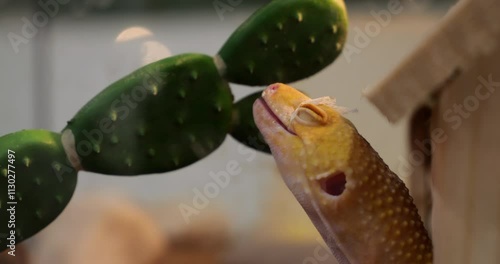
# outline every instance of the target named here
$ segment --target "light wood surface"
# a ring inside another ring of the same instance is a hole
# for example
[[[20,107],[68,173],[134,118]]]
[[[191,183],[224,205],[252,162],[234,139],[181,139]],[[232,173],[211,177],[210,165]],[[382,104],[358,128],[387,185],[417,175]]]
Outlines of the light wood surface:
[[[439,102],[433,115],[431,132],[434,129],[443,129],[447,138],[443,143],[437,144],[433,154],[432,167],[433,208],[432,226],[435,251],[435,264],[448,263],[461,264],[470,263],[493,264],[500,263],[500,170],[498,166],[500,162],[500,124],[499,120],[500,106],[500,91],[493,91],[487,99],[477,99],[477,110],[471,103],[478,97],[476,93],[477,89],[481,89],[481,97],[486,96],[487,88],[478,88],[485,82],[480,79],[491,79],[499,84],[494,89],[500,90],[500,69],[497,62],[500,57],[500,47],[495,53],[485,56],[472,66],[470,71],[466,72],[453,84],[443,89]],[[455,104],[464,104],[464,116],[459,123],[456,118],[451,123],[449,113],[454,110]]]
[[[387,117],[390,122],[397,122],[427,100],[429,95],[452,82],[463,72],[468,70],[475,61],[482,56],[491,54],[500,42],[499,34],[500,30],[500,6],[495,0],[462,0],[452,8],[440,24],[420,46],[417,50],[404,60],[398,68],[384,79],[373,89],[366,93],[367,98]]]
[[[431,174],[432,204],[432,235],[434,246],[434,264],[470,264],[474,263],[489,264],[500,263],[500,168],[496,165],[500,164],[500,91],[500,68],[498,64],[500,60],[500,6],[495,0],[462,0],[452,9],[426,41],[376,87],[367,94],[369,100],[393,123],[414,112],[432,97],[437,98],[437,103],[433,109],[429,133],[434,141],[432,152]],[[414,177],[411,181],[412,192],[417,194],[416,202],[424,206],[427,185],[425,177]],[[416,168],[415,176],[425,175],[425,168]],[[419,124],[412,124],[413,135],[418,135]],[[424,218],[428,216],[424,210]],[[420,127],[426,126],[423,122]]]

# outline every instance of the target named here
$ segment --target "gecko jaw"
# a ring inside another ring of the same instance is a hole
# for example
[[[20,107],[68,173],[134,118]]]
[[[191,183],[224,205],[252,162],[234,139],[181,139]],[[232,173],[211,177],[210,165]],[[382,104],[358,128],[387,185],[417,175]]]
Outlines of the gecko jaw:
[[[271,118],[280,126],[287,132],[293,135],[297,135],[289,129],[288,126],[283,123],[283,122],[273,110],[267,103],[264,98],[260,98],[256,100],[260,101],[255,103],[260,103],[267,114],[270,118]]]

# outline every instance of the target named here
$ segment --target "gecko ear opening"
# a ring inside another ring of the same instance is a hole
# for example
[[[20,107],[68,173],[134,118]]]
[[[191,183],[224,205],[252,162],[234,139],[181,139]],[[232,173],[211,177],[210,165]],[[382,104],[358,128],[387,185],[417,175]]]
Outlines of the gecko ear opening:
[[[319,182],[321,189],[328,194],[334,196],[339,196],[344,192],[346,184],[346,177],[344,172],[336,172],[332,174],[320,179]]]

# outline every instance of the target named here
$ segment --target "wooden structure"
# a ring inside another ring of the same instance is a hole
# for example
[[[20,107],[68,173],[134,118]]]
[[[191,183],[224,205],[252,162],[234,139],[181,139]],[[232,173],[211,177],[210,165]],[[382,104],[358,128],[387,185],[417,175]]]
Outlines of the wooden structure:
[[[412,149],[410,156],[430,157],[431,163],[420,162],[412,176],[411,188],[424,220],[430,219],[435,255],[434,264],[467,264],[471,263],[492,264],[500,263],[500,167],[500,122],[500,64],[500,6],[496,0],[462,0],[452,8],[437,28],[418,49],[391,74],[366,96],[392,122],[396,122],[413,112],[410,137]],[[432,192],[432,218],[429,211]]]

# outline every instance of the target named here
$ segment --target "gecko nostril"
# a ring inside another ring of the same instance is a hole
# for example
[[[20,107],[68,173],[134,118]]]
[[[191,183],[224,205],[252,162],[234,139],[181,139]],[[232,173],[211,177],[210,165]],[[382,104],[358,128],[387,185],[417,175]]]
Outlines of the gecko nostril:
[[[324,191],[330,195],[334,196],[338,196],[342,194],[344,192],[346,183],[346,177],[344,173],[345,172],[336,172],[332,174],[319,180],[320,187],[321,187],[323,191]]]
[[[280,84],[278,83],[274,83],[276,84],[273,84],[269,86],[269,90],[274,92],[275,91],[277,90]]]

